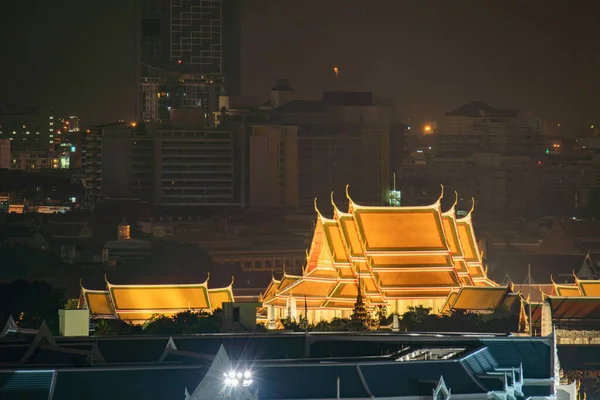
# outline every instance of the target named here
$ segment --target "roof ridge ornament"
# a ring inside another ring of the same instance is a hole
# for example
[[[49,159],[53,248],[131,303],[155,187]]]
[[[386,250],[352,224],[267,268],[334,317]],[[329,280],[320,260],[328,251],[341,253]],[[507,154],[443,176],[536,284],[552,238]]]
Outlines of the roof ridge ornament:
[[[317,216],[321,216],[321,214],[318,208],[317,203],[317,197],[315,197],[314,200],[314,206],[315,212],[319,215]]]
[[[475,204],[475,200],[473,196],[471,199],[472,200],[472,204],[470,209],[467,215],[469,218],[474,210]]]
[[[454,192],[455,194],[455,199],[451,207],[451,209],[454,209],[456,206],[458,202],[459,197],[458,193],[459,192],[455,190]]]
[[[349,212],[352,213],[355,205],[356,205],[350,196],[349,191],[349,184],[347,184],[345,188],[345,194],[347,199],[349,203],[348,205],[349,209]]]
[[[444,196],[444,188],[443,184],[440,184],[441,190],[440,196],[439,197],[436,202],[436,203],[440,203],[442,199]]]

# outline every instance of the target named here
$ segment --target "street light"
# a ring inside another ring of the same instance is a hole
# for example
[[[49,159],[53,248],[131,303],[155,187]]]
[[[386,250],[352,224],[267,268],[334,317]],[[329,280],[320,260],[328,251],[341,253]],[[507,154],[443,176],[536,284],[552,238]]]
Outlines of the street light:
[[[250,371],[247,370],[243,372],[237,371],[231,371],[228,373],[224,373],[224,382],[225,386],[234,388],[239,386],[243,387],[247,387],[251,385],[253,381],[252,379],[252,375]]]

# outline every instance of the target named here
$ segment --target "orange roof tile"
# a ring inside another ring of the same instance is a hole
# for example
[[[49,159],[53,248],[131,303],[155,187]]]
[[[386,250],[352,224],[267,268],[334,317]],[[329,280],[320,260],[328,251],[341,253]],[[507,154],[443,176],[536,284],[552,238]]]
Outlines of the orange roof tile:
[[[154,285],[142,286],[122,285],[124,286],[109,285],[109,290],[115,306],[115,310],[135,310],[155,312],[163,312],[173,310],[184,310],[188,309],[201,310],[205,310],[210,309],[209,297],[206,284],[200,284],[196,285]]]
[[[234,301],[233,293],[230,286],[229,288],[212,289],[208,289],[211,309],[215,310],[218,308],[223,309],[223,303],[230,302]]]
[[[435,298],[442,299],[447,297],[450,292],[450,289],[426,289],[406,288],[399,291],[397,291],[386,293],[386,299],[391,300],[405,300],[418,299]]]
[[[488,287],[465,287],[467,286],[461,288],[454,302],[450,308],[452,309],[473,310],[495,310],[501,304],[508,292],[507,287],[496,287],[492,288]]]
[[[396,253],[392,255],[371,256],[370,259],[373,270],[398,267],[405,268],[414,268],[447,267],[453,265],[450,255],[435,253],[421,255],[417,254]]]
[[[331,220],[324,224],[324,228],[325,236],[335,263],[336,262],[342,263],[343,262],[348,262],[348,256],[345,242],[344,241],[341,230],[335,220]]]
[[[471,277],[475,279],[478,278],[484,278],[486,277],[485,272],[480,264],[476,264],[472,265],[470,263],[468,266],[468,270]]]
[[[354,210],[354,216],[360,237],[364,240],[366,251],[444,251],[448,249],[442,226],[439,209],[434,207],[406,208],[399,207],[395,208],[385,207],[378,208],[370,207],[359,207]]]
[[[355,222],[351,214],[344,214],[339,217],[341,232],[343,237],[346,241],[346,244],[351,256],[354,257],[362,257],[364,256],[359,236],[358,235],[358,231],[356,227]]]
[[[100,290],[90,290],[82,288],[83,297],[84,297],[86,305],[89,311],[91,316],[100,317],[107,317],[114,316],[114,311],[112,303],[108,291]]]
[[[459,273],[468,273],[468,271],[469,271],[465,261],[460,259],[457,259],[453,261],[453,262],[455,270]]]
[[[376,274],[379,279],[379,283],[383,291],[388,291],[391,289],[406,287],[438,287],[447,288],[460,286],[453,271],[449,270],[435,271],[431,272],[427,271],[405,271],[377,272]]]
[[[459,291],[458,290],[454,290],[449,293],[447,298],[442,306],[440,310],[440,313],[445,313],[449,311],[450,311],[451,307],[454,303],[458,295]]]
[[[358,287],[356,282],[346,282],[344,283],[340,282],[331,294],[331,297],[336,298],[347,298],[356,299],[358,292]]]
[[[279,295],[283,296],[288,295],[293,295],[297,297],[301,297],[305,296],[310,297],[327,298],[337,284],[337,282],[333,280],[326,281],[322,281],[307,279],[300,279],[295,284],[291,285],[284,290],[280,291]]]
[[[578,297],[583,295],[580,288],[577,284],[564,284],[560,285],[558,284],[554,284],[554,288],[557,296],[566,297]]]
[[[453,256],[464,256],[463,250],[460,241],[456,221],[454,214],[454,207],[448,212],[443,214],[443,224],[445,233],[448,241],[449,247]]]
[[[576,279],[577,285],[578,285],[583,296],[592,297],[600,297],[600,281],[596,280],[582,280]]]

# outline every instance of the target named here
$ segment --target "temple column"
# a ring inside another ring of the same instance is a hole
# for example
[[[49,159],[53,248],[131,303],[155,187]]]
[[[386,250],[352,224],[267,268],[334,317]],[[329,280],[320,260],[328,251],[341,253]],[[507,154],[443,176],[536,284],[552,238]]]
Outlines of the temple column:
[[[272,330],[276,329],[277,328],[276,323],[275,313],[275,309],[273,305],[268,305],[267,308],[268,320],[268,324],[267,329]]]
[[[291,320],[296,320],[297,318],[297,306],[295,297],[291,294],[287,299],[287,309],[288,313],[287,317]]]
[[[397,313],[394,313],[393,315],[392,330],[393,332],[397,332],[400,330],[399,317]]]

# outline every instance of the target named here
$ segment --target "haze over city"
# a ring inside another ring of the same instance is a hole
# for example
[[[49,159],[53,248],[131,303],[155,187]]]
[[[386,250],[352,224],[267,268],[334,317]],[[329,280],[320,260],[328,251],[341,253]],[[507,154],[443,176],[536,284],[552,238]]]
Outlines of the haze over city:
[[[142,399],[147,400],[416,400],[600,400],[600,49],[600,1],[288,0],[22,0],[0,2],[0,400]]]
[[[322,89],[334,86],[333,65],[340,66],[341,86],[347,90],[372,90],[381,96],[395,98],[401,118],[416,120],[435,117],[471,100],[481,100],[500,107],[520,109],[542,117],[551,125],[561,122],[576,130],[593,123],[600,104],[597,94],[600,90],[600,28],[595,18],[600,12],[600,4],[595,1],[503,1],[482,3],[462,2],[409,1],[404,2],[344,0],[290,2],[272,0],[242,1],[242,91],[244,95],[264,97],[275,78],[290,78],[295,90],[304,98],[318,98]],[[132,70],[135,64],[134,3],[111,0],[95,3],[66,0],[59,7],[45,2],[5,2],[0,20],[3,61],[0,70],[8,78],[0,96],[0,103],[33,103],[75,113],[94,123],[110,122],[115,119],[134,120],[133,103],[136,86],[131,84]]]

